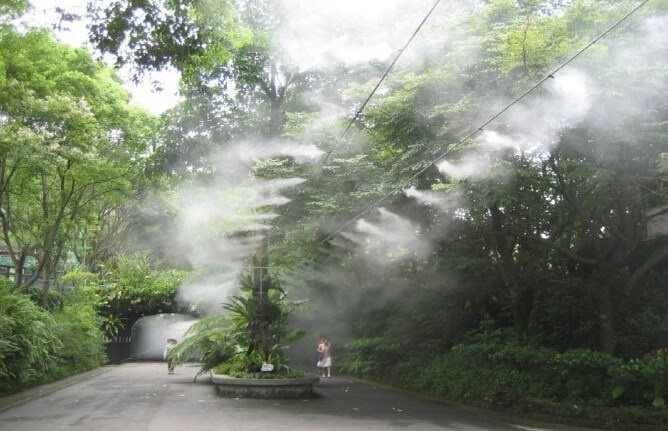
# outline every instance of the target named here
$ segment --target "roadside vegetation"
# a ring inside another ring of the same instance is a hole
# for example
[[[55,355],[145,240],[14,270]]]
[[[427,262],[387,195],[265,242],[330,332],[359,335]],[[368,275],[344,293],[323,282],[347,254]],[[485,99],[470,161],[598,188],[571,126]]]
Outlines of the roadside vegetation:
[[[11,291],[10,283],[0,280],[0,310],[2,314],[0,318],[0,395],[7,395],[40,384],[48,383],[80,372],[96,368],[106,363],[105,340],[101,327],[100,318],[89,303],[70,303],[50,312],[40,307],[24,294]]]
[[[478,331],[445,353],[428,355],[407,353],[402,346],[382,338],[356,340],[344,349],[340,367],[344,373],[393,385],[416,392],[451,401],[509,413],[573,424],[619,429],[661,429],[668,421],[668,412],[665,404],[668,394],[668,360],[659,355],[625,360],[604,352],[582,349],[575,349],[563,351],[520,342],[510,330]]]

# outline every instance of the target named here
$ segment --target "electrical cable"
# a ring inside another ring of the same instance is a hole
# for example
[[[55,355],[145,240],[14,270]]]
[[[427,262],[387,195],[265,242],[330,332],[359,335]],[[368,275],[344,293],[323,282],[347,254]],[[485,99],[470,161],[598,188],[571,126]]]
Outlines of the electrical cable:
[[[539,87],[549,79],[553,79],[555,74],[562,70],[565,67],[620,25],[647,3],[651,0],[643,0],[630,11],[569,58],[550,73],[535,84],[487,120],[481,125],[455,143],[451,145],[431,162],[405,181],[398,187],[393,187],[391,191],[384,195],[361,212],[343,224],[318,243],[320,245],[328,241],[345,228],[375,208],[398,191],[402,191],[404,187],[442,159],[455,148],[466,142],[507,111]],[[357,118],[353,117],[353,122]]]
[[[336,141],[331,149],[327,152],[313,175],[313,178],[317,173],[323,167],[327,160],[346,135],[349,130],[362,113],[364,109],[395,65],[404,52],[414,39],[439,4],[441,0],[437,0],[417,27],[411,36],[397,54],[369,95],[356,111],[354,115],[348,123],[347,126]]]
[[[427,21],[440,3],[442,0],[436,0],[432,6],[402,48],[398,50],[397,54],[385,71],[373,89],[356,111],[344,130],[335,141],[331,149],[325,153],[325,155],[316,168],[311,177],[306,180],[307,182],[314,179],[323,168],[328,159],[344,138],[352,126],[357,120],[365,108],[398,61],[399,59],[421,30]]]

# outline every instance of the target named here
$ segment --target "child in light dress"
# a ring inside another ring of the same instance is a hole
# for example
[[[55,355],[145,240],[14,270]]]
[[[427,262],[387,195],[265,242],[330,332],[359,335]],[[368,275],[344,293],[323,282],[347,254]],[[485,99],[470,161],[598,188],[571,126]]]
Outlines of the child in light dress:
[[[331,349],[331,343],[326,338],[322,338],[319,343],[317,347],[317,352],[321,353],[320,358],[317,363],[317,367],[321,370],[321,377],[331,377],[331,368],[332,364]]]

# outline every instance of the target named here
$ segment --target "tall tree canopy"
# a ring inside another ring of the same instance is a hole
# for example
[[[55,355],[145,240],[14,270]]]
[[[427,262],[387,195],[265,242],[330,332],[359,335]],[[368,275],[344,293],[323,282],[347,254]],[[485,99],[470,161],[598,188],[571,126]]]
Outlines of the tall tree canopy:
[[[306,69],[291,62],[278,36],[288,17],[278,3],[263,1],[115,1],[97,17],[93,39],[99,49],[115,54],[119,62],[150,70],[170,65],[181,71],[185,102],[166,116],[165,133],[156,153],[156,169],[186,178],[191,171],[212,181],[226,173],[208,155],[211,150],[251,137],[290,139],[299,144],[314,143],[327,155],[309,169],[289,157],[265,160],[250,166],[256,179],[268,180],[299,176],[309,179],[295,192],[284,193],[291,201],[275,209],[279,216],[269,238],[272,261],[278,265],[313,265],[313,286],[330,291],[361,286],[377,295],[374,307],[403,319],[394,298],[415,288],[418,307],[447,303],[453,313],[452,331],[430,328],[424,331],[440,338],[436,344],[447,346],[462,328],[474,329],[480,319],[513,328],[522,339],[532,339],[561,348],[592,347],[614,351],[625,334],[642,331],[647,322],[657,325],[666,312],[665,300],[652,303],[651,297],[666,298],[662,265],[666,260],[665,236],[659,230],[665,211],[665,102],[655,95],[665,93],[665,64],[655,41],[663,20],[664,1],[648,2],[616,30],[588,45],[638,4],[630,1],[516,1],[461,2],[446,11],[441,5],[416,39],[419,49],[407,51],[360,113],[352,107],[368,96],[391,61],[323,70]],[[379,316],[352,304],[341,304],[344,310],[367,324]],[[338,122],[324,118],[323,101],[340,108]],[[540,80],[556,69],[554,79]]]
[[[35,259],[35,270],[30,279],[23,279],[17,270],[16,285],[31,286],[40,276],[43,280],[43,303],[47,301],[50,279],[57,266],[62,265],[70,252],[77,252],[75,241],[82,242],[85,230],[93,233],[103,214],[134,195],[133,182],[139,173],[140,155],[146,151],[135,129],[145,120],[145,115],[128,107],[128,96],[110,69],[93,61],[87,51],[58,44],[47,31],[31,31],[23,35],[5,27],[1,33],[0,63],[3,73],[0,109],[2,120],[0,127],[0,223],[2,227],[3,239],[16,268],[22,268],[29,257]]]

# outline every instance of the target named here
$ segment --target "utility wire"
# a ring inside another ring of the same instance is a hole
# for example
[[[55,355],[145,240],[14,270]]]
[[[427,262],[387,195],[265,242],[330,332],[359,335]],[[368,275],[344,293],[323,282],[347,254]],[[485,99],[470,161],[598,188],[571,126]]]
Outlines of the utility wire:
[[[411,177],[405,181],[398,187],[394,188],[358,214],[340,226],[325,238],[318,243],[320,245],[328,241],[352,223],[368,213],[398,191],[402,189],[432,166],[436,164],[454,149],[469,140],[479,132],[527,96],[556,74],[608,34],[619,26],[642,7],[651,0],[643,0],[630,11],[568,59],[522,94],[511,102],[498,112],[467,135],[451,146]],[[347,131],[359,114],[359,110],[346,130]]]
[[[346,128],[335,142],[332,148],[327,152],[314,173],[313,177],[315,177],[320,169],[321,170],[332,153],[341,142],[352,126],[362,113],[366,106],[395,65],[404,52],[414,39],[439,4],[441,0],[437,0],[425,16],[406,43],[399,51],[380,79],[366,99],[357,110],[354,115],[348,123]]]
[[[432,6],[403,47],[397,52],[397,54],[391,63],[387,68],[373,89],[364,101],[356,111],[354,115],[350,120],[344,130],[335,141],[332,147],[325,155],[311,176],[307,181],[315,179],[318,174],[322,169],[330,156],[338,146],[349,131],[352,126],[358,119],[367,105],[396,64],[402,55],[415,38],[442,0],[437,0]]]

